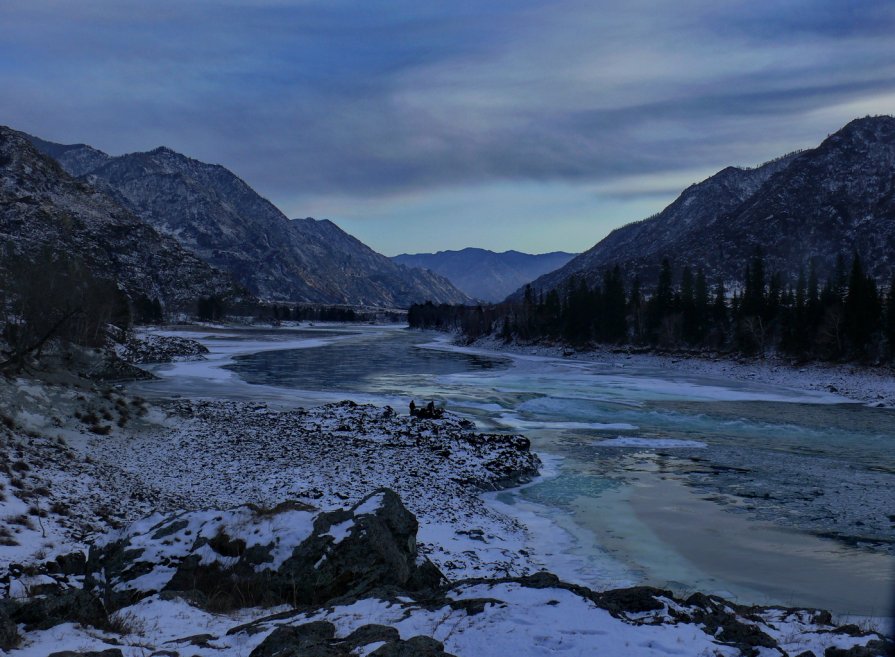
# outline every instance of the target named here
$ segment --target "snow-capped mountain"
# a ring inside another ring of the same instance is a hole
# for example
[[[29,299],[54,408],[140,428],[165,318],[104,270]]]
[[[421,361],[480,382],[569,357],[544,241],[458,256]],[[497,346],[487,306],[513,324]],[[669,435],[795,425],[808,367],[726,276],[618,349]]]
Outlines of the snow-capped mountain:
[[[618,229],[560,269],[534,281],[536,289],[553,289],[577,274],[594,283],[606,268],[619,264],[629,276],[639,274],[647,286],[655,281],[662,258],[668,257],[675,267],[704,268],[710,281],[739,282],[750,257],[759,246],[766,256],[766,271],[779,271],[794,277],[812,259],[821,278],[832,271],[838,254],[849,260],[855,250],[862,256],[867,270],[887,285],[895,268],[895,117],[882,116],[854,120],[813,149],[784,156],[754,169],[728,167],[704,181],[687,188],[672,204],[655,216]]]
[[[176,239],[182,246],[210,264],[229,273],[253,293],[266,300],[356,304],[379,306],[404,306],[423,301],[459,303],[468,299],[445,279],[428,271],[408,269],[388,260],[330,222],[307,219],[292,221],[228,169],[195,160],[163,147],[151,151],[111,157],[88,146],[66,146],[35,140],[36,145],[58,160],[63,167],[113,197],[160,232]]]
[[[140,296],[159,299],[169,309],[189,309],[199,297],[213,295],[230,296],[236,291],[232,279],[184,250],[175,240],[163,236],[114,201],[85,182],[71,177],[54,160],[38,151],[24,135],[6,127],[0,127],[0,254],[6,256],[32,254],[43,248],[83,261],[95,273],[114,280],[133,298]]]
[[[561,267],[572,259],[576,254],[561,252],[530,254],[512,250],[500,253],[478,248],[467,248],[457,251],[440,251],[435,253],[402,254],[391,258],[397,263],[411,267],[425,268],[443,276],[458,288],[471,297],[485,301],[494,302],[501,300],[520,287],[542,275]]]

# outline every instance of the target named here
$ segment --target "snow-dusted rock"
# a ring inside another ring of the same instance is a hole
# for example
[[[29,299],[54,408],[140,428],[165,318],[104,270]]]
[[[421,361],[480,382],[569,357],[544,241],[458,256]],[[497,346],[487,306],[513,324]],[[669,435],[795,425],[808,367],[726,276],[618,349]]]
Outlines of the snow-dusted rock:
[[[180,653],[184,649],[199,657],[297,657],[301,655],[405,657],[445,657],[581,655],[602,654],[648,657],[671,654],[758,657],[792,657],[808,654],[827,657],[884,655],[893,645],[881,635],[852,626],[837,627],[825,611],[742,606],[715,596],[695,594],[684,600],[663,589],[638,587],[600,592],[563,582],[547,572],[525,577],[468,580],[443,585],[434,577],[421,585],[418,578],[427,566],[415,557],[416,521],[392,492],[381,489],[350,509],[315,515],[306,508],[288,504],[269,511],[244,506],[226,511],[195,512],[141,521],[92,553],[86,586],[120,593],[131,591],[139,600],[116,599],[125,608],[93,618],[75,614],[70,603],[77,595],[90,602],[90,591],[78,589],[0,604],[0,610],[27,629],[13,655],[44,655],[58,650],[91,651],[121,649],[124,656]],[[236,607],[224,615],[206,609],[210,596],[195,592],[204,588],[207,594],[226,589]],[[268,610],[252,605],[280,602],[287,597],[290,603]],[[252,592],[271,593],[262,600],[252,597]],[[34,616],[42,609],[65,611]]]
[[[287,603],[297,605],[320,603],[338,597],[362,595],[380,586],[391,585],[413,592],[437,587],[443,578],[437,568],[416,552],[417,521],[393,491],[382,488],[349,509],[319,514],[303,503],[286,502],[266,510],[251,504],[227,510],[192,511],[164,517],[156,515],[138,522],[91,550],[87,564],[86,587],[101,596],[110,608],[118,609],[150,594],[166,591],[184,592],[216,609]]]
[[[209,351],[207,347],[195,340],[176,336],[145,334],[131,334],[126,339],[116,350],[121,359],[131,364],[164,363],[179,361],[188,361],[203,360]]]

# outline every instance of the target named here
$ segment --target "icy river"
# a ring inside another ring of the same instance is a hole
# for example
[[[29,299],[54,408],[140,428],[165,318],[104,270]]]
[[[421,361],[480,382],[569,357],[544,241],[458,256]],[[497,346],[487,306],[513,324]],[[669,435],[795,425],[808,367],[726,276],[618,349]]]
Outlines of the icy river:
[[[411,398],[419,404],[432,400],[489,428],[526,434],[546,462],[545,475],[531,485],[493,495],[492,503],[542,528],[542,551],[551,556],[550,568],[560,576],[597,588],[643,582],[676,590],[717,593],[743,603],[819,607],[844,615],[883,616],[890,614],[895,563],[895,411],[864,406],[833,395],[687,374],[660,367],[648,358],[584,361],[487,352],[451,346],[446,336],[388,327],[327,327],[296,330],[236,329],[176,332],[202,341],[213,352],[207,361],[156,366],[161,379],[138,387],[146,395],[257,399],[289,405],[307,405],[344,399],[390,405],[404,413]]]

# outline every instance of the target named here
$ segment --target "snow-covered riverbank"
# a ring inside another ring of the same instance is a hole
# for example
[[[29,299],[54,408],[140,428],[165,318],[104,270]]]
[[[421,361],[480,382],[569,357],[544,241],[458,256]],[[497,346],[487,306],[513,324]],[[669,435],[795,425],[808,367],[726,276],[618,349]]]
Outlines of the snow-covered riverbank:
[[[510,353],[585,361],[596,361],[618,366],[641,365],[658,367],[672,373],[719,377],[837,395],[844,401],[854,401],[873,406],[895,408],[895,370],[889,367],[865,367],[854,365],[813,363],[794,364],[791,360],[775,356],[765,358],[741,359],[636,353],[604,348],[582,351],[575,351],[557,345],[505,343],[491,335],[464,347],[476,350],[504,354]]]
[[[482,500],[481,490],[516,484],[533,476],[539,463],[523,437],[480,434],[470,422],[449,415],[444,420],[420,420],[380,407],[345,402],[308,409],[276,409],[252,402],[175,402],[154,407],[115,390],[22,380],[3,383],[3,446],[7,460],[17,459],[4,479],[3,513],[30,505],[28,522],[5,523],[9,545],[1,546],[0,653],[40,657],[67,649],[69,656],[139,657],[146,654],[267,657],[280,654],[458,656],[584,654],[664,655],[669,654],[755,655],[839,654],[856,647],[873,656],[887,649],[880,636],[856,627],[838,628],[820,612],[742,607],[709,596],[675,597],[668,591],[640,588],[603,592],[568,585],[547,574],[526,577],[537,564],[525,548],[530,531]],[[88,543],[98,543],[86,563],[77,553]],[[454,583],[439,584],[429,560]],[[399,493],[375,497],[381,485]],[[130,524],[149,510],[153,519]],[[298,605],[283,604],[283,596],[294,596]]]

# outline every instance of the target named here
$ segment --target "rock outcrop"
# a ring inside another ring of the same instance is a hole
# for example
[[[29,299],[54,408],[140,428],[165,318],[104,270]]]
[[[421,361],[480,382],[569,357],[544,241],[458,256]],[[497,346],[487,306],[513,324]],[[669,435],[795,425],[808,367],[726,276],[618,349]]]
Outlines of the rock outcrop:
[[[212,609],[229,609],[261,605],[290,604],[294,606],[320,604],[335,598],[359,597],[381,586],[395,586],[407,591],[419,592],[436,589],[444,577],[433,564],[418,554],[416,543],[417,521],[393,491],[382,488],[350,509],[317,514],[305,504],[286,502],[270,510],[247,505],[230,510],[195,511],[162,518],[152,517],[136,524],[90,552],[86,568],[86,588],[104,600],[109,609],[119,609],[149,595],[162,592],[180,592]]]
[[[61,635],[48,629],[71,622],[66,645],[78,646],[76,651],[44,650],[68,656],[113,655],[120,645],[135,645],[156,655],[179,655],[185,646],[202,655],[266,657],[346,657],[361,654],[383,657],[443,657],[483,655],[614,654],[658,655],[679,652],[754,657],[825,657],[885,655],[894,644],[880,634],[851,625],[836,626],[825,611],[739,605],[715,596],[694,594],[685,599],[665,590],[644,586],[600,592],[564,582],[546,571],[530,576],[445,582],[436,568],[416,552],[417,521],[392,491],[382,488],[349,509],[317,514],[303,504],[285,503],[268,510],[250,506],[147,518],[90,551],[83,587],[75,579],[68,588],[33,591],[28,598],[0,600],[0,649],[13,650],[23,640],[34,655],[43,647],[58,649]],[[130,643],[127,620],[142,628],[137,643]],[[236,623],[221,610],[239,611],[250,622]],[[257,607],[284,604],[271,613]],[[169,624],[185,632],[172,637]]]

